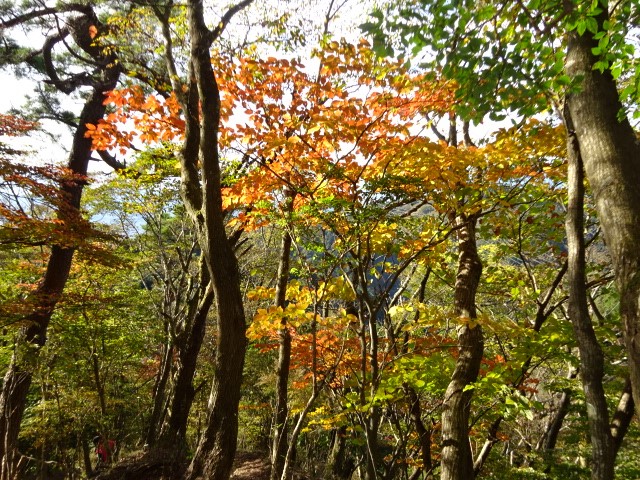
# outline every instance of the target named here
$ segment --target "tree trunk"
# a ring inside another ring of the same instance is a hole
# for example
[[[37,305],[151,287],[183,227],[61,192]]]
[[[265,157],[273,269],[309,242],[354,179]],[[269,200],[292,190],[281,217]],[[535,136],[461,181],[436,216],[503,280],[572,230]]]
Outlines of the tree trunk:
[[[614,459],[612,438],[610,433],[608,407],[602,382],[604,371],[604,356],[593,329],[588,306],[586,284],[586,269],[584,231],[584,178],[582,164],[576,141],[572,131],[571,116],[565,119],[568,132],[567,151],[568,163],[568,207],[566,225],[568,244],[568,283],[569,289],[568,312],[573,326],[580,355],[580,369],[587,407],[587,414],[589,421],[592,452],[591,478],[595,480],[611,480],[614,475]]]
[[[333,437],[328,458],[326,463],[325,474],[325,478],[340,480],[346,480],[350,479],[355,468],[355,463],[347,451],[346,447],[347,427],[343,425],[333,430]]]
[[[288,431],[287,426],[288,412],[288,385],[291,354],[291,336],[287,320],[284,316],[281,321],[279,336],[279,345],[277,367],[276,399],[271,452],[271,465],[270,480],[277,480],[281,478],[288,448]],[[285,229],[282,238],[277,276],[275,305],[284,309],[286,305],[286,292],[289,276],[289,265],[292,240],[290,233]],[[287,207],[293,208],[293,197]]]
[[[422,469],[427,479],[432,478],[433,463],[431,453],[432,430],[430,426],[427,428],[422,419],[422,415],[420,401],[418,396],[413,388],[405,384],[404,389],[407,396],[407,400],[409,404],[409,411],[411,420],[417,433],[420,447],[420,451],[422,462]]]
[[[208,284],[208,274],[205,270],[201,275],[201,282],[205,285],[203,294],[199,301],[192,318],[188,323],[188,332],[185,332],[186,338],[179,349],[175,385],[171,401],[168,424],[161,431],[159,443],[160,448],[172,448],[178,457],[186,455],[186,433],[189,413],[195,394],[193,384],[198,356],[204,339],[207,317],[214,300],[213,290]]]
[[[71,267],[75,248],[53,245],[45,273],[38,286],[27,302],[34,305],[33,312],[24,319],[25,326],[18,336],[14,353],[9,367],[5,375],[0,396],[0,478],[4,480],[14,478],[17,473],[15,469],[18,456],[16,449],[20,426],[33,373],[40,349],[46,342],[47,329],[52,315],[64,289]],[[103,77],[98,85],[94,87],[82,110],[74,136],[67,167],[75,174],[83,176],[87,174],[92,148],[92,140],[85,137],[87,123],[96,124],[104,115],[106,108],[103,104],[105,93],[115,88],[120,74],[120,67],[115,58],[102,59],[95,60],[104,65],[101,72]],[[84,181],[65,182],[61,189],[66,201],[66,206],[57,212],[58,218],[66,223],[75,222],[81,218],[80,205]]]
[[[551,460],[551,453],[555,450],[559,433],[565,418],[569,411],[569,406],[571,401],[572,393],[570,388],[563,389],[558,407],[553,417],[549,423],[542,437],[536,446],[536,450],[542,451],[547,460],[547,462]],[[568,379],[574,379],[578,373],[577,369],[570,368],[568,375]]]
[[[165,322],[165,332],[167,339],[163,348],[164,352],[153,390],[153,407],[149,419],[147,432],[145,436],[145,444],[149,447],[155,446],[164,417],[164,413],[166,410],[167,403],[166,398],[167,394],[166,389],[171,373],[173,361],[173,342],[169,333],[168,322]]]
[[[458,328],[459,354],[451,380],[445,393],[442,416],[442,431],[441,476],[442,480],[470,480],[474,478],[473,460],[469,440],[469,419],[472,390],[464,391],[465,387],[473,383],[477,378],[483,353],[483,333],[480,325],[473,322],[477,318],[475,302],[475,297],[482,271],[482,264],[477,252],[476,237],[476,215],[467,216],[460,215],[455,220],[458,227],[459,251],[459,264],[455,287],[455,313],[462,323]]]
[[[631,393],[631,387],[630,380],[627,379],[611,423],[611,434],[613,442],[614,456],[617,455],[632,419],[634,412],[634,400]]]
[[[238,425],[238,409],[246,345],[245,318],[238,265],[233,246],[226,234],[222,204],[221,179],[218,145],[218,133],[220,117],[220,96],[211,64],[210,46],[233,15],[252,1],[247,0],[231,8],[223,17],[214,31],[209,31],[205,24],[202,0],[188,0],[187,14],[191,44],[190,54],[188,102],[184,104],[186,123],[185,141],[181,156],[183,202],[197,230],[200,247],[209,272],[215,297],[217,321],[215,367],[208,407],[207,423],[185,478],[191,480],[202,478],[213,480],[225,480],[229,478],[236,449]]]
[[[547,319],[555,309],[557,305],[550,305],[554,293],[560,285],[567,270],[567,262],[565,261],[555,277],[547,291],[537,299],[537,309],[532,330],[538,333]],[[504,417],[500,416],[490,425],[485,442],[474,462],[474,471],[475,477],[479,475],[493,448],[499,441],[497,435]],[[533,357],[530,356],[524,360],[520,368],[520,373],[517,379],[511,384],[510,388],[516,392],[527,378],[532,363]]]
[[[579,92],[573,92],[566,99],[584,168],[592,190],[606,243],[611,255],[618,289],[620,293],[620,309],[625,335],[633,397],[640,398],[640,250],[640,157],[640,148],[633,130],[626,118],[619,119],[622,108],[615,82],[609,69],[602,73],[593,67],[596,60],[590,48],[597,46],[597,42],[588,31],[581,37],[574,31],[569,33],[569,40],[565,66],[566,74],[573,79],[581,79]],[[607,4],[598,18],[600,27],[608,17]]]

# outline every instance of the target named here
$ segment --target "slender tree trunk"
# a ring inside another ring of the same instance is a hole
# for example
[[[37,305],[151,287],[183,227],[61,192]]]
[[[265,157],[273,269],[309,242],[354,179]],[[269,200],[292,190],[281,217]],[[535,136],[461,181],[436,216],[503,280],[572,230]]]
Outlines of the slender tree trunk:
[[[159,371],[157,375],[153,391],[153,407],[149,420],[147,432],[145,438],[145,444],[152,448],[155,445],[158,437],[158,433],[162,424],[166,407],[167,384],[171,375],[172,366],[173,362],[172,358],[173,354],[173,342],[170,335],[167,330],[167,339],[164,346],[164,352]],[[168,330],[168,324],[165,329]]]
[[[188,323],[187,329],[184,340],[179,348],[175,384],[169,411],[169,419],[165,428],[161,430],[159,446],[163,448],[171,447],[179,458],[186,454],[186,433],[189,413],[195,396],[195,391],[193,384],[198,356],[204,339],[207,317],[213,303],[214,297],[213,289],[208,284],[209,275],[205,268],[200,277],[202,284],[205,285],[204,292],[199,299]]]
[[[91,453],[90,448],[85,438],[81,438],[80,441],[82,450],[82,454],[86,478],[90,478],[94,476],[94,472],[91,459]]]
[[[565,67],[567,75],[573,79],[580,79],[580,91],[571,93],[567,98],[567,105],[573,124],[573,129],[585,170],[595,201],[606,244],[611,254],[618,289],[620,293],[620,309],[625,335],[633,397],[638,399],[640,395],[640,247],[640,153],[640,148],[633,130],[626,118],[619,119],[622,108],[615,82],[609,69],[602,73],[593,67],[597,60],[591,50],[598,43],[588,31],[582,37],[574,31],[569,33],[569,39]],[[608,19],[608,8],[604,1],[602,14],[597,17],[601,29],[604,21]]]
[[[582,164],[576,141],[573,134],[569,115],[565,120],[569,132],[568,139],[568,208],[566,226],[568,245],[568,277],[569,293],[568,310],[570,319],[573,325],[580,356],[580,369],[587,407],[587,413],[589,421],[592,452],[591,478],[595,480],[611,480],[614,475],[614,459],[612,438],[610,433],[608,407],[602,382],[604,371],[604,356],[593,329],[587,300],[585,247],[584,236],[584,178]]]
[[[17,441],[28,392],[31,384],[33,371],[41,348],[46,342],[47,331],[51,317],[64,289],[71,267],[74,248],[53,245],[45,273],[37,288],[28,301],[34,305],[33,312],[25,318],[25,326],[18,336],[14,353],[9,367],[5,375],[0,396],[0,478],[4,480],[14,478],[19,473],[14,470],[18,460]],[[85,137],[87,123],[96,124],[104,115],[106,108],[103,104],[105,93],[115,88],[120,74],[120,67],[112,57],[106,62],[102,58],[96,61],[104,62],[101,81],[93,90],[85,102],[74,135],[67,167],[75,174],[86,176],[91,153],[91,139]],[[73,223],[81,218],[80,205],[82,192],[84,185],[83,181],[66,182],[61,188],[63,194],[66,198],[66,206],[58,212],[58,218],[67,223]]]
[[[346,446],[347,431],[347,427],[343,425],[333,430],[334,435],[332,440],[328,459],[327,459],[325,471],[325,478],[340,480],[347,480],[351,478],[355,467],[354,461],[348,454]]]
[[[412,387],[405,385],[404,388],[409,406],[409,411],[411,420],[417,433],[420,447],[420,452],[423,466],[422,469],[427,479],[432,478],[433,465],[431,451],[432,429],[424,425],[419,398],[415,391]]]
[[[565,418],[569,410],[569,406],[571,401],[572,393],[571,389],[567,388],[562,392],[557,410],[548,425],[541,439],[536,447],[536,450],[541,450],[549,462],[551,454],[555,449],[558,437]],[[577,376],[578,372],[576,368],[570,368],[568,375],[568,379],[573,379]]]
[[[467,216],[461,215],[456,218],[459,243],[459,264],[455,287],[455,313],[463,323],[458,328],[459,354],[451,380],[445,393],[442,416],[442,431],[441,478],[445,480],[470,480],[474,478],[473,460],[469,440],[469,419],[472,390],[463,390],[477,379],[484,348],[482,327],[473,321],[477,318],[475,297],[482,271],[482,264],[477,251],[476,238],[476,215]]]
[[[560,269],[557,273],[551,285],[544,295],[539,297],[536,302],[538,304],[532,331],[539,332],[543,325],[554,310],[556,306],[549,307],[554,293],[560,285],[567,270],[567,262],[565,261]],[[479,475],[493,448],[499,442],[497,435],[504,418],[500,416],[490,425],[485,442],[474,462],[474,472],[477,477]],[[520,375],[511,385],[512,390],[517,390],[527,378],[533,357],[529,357],[521,364],[520,371]]]
[[[276,399],[271,452],[271,465],[270,480],[277,480],[281,478],[288,448],[288,433],[287,429],[288,409],[288,386],[291,352],[291,336],[287,320],[284,316],[281,321],[279,336],[279,345],[277,367]],[[286,290],[289,278],[289,267],[292,239],[289,231],[285,229],[282,236],[276,286],[275,305],[284,309],[286,305]],[[293,198],[290,199],[288,208],[293,208]]]

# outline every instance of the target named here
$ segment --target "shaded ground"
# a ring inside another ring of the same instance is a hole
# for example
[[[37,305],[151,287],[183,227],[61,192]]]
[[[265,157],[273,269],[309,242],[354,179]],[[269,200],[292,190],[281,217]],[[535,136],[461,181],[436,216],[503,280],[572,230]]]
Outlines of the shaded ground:
[[[177,465],[171,461],[171,455],[137,454],[122,460],[108,471],[98,472],[95,480],[179,480],[188,464]],[[270,467],[268,459],[264,453],[238,451],[234,461],[233,472],[230,478],[234,480],[269,480]]]
[[[233,473],[230,478],[233,480],[269,480],[270,467],[269,463],[264,454],[253,452],[237,452],[234,462]]]

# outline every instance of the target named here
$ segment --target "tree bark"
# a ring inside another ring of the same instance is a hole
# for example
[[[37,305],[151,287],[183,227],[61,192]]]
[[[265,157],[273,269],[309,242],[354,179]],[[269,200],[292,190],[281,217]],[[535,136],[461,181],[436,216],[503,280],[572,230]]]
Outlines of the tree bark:
[[[614,464],[613,445],[609,427],[609,414],[602,381],[604,373],[604,356],[593,329],[587,300],[585,246],[584,237],[584,177],[581,159],[576,140],[572,132],[571,115],[564,118],[569,132],[567,143],[568,171],[568,204],[566,226],[568,245],[568,283],[569,289],[568,312],[573,326],[580,355],[580,370],[587,407],[587,413],[589,421],[592,453],[591,478],[595,480],[611,480],[614,475]]]
[[[408,385],[404,385],[404,390],[407,396],[407,400],[409,405],[409,412],[411,420],[417,433],[420,447],[420,454],[422,461],[422,468],[426,479],[433,478],[432,474],[433,466],[431,451],[432,431],[431,427],[426,427],[423,421],[419,396],[412,387]]]
[[[288,431],[287,427],[288,413],[288,385],[291,354],[291,334],[285,316],[281,321],[279,336],[279,345],[277,367],[276,399],[271,452],[271,465],[270,480],[277,480],[281,478],[288,448]],[[292,239],[289,231],[285,229],[282,238],[276,284],[275,305],[284,309],[286,305],[286,292],[289,276],[289,265],[292,243]],[[286,208],[293,208],[293,199]]]
[[[469,440],[469,419],[472,390],[463,390],[477,379],[484,348],[482,327],[473,321],[477,318],[475,301],[475,297],[482,271],[482,264],[477,251],[476,238],[476,215],[459,215],[455,220],[458,229],[459,249],[459,264],[455,287],[455,313],[463,323],[458,328],[458,338],[459,342],[458,357],[452,378],[445,393],[442,416],[442,431],[441,476],[442,480],[470,480],[474,478],[473,460]]]
[[[609,70],[601,72],[593,68],[597,60],[590,49],[598,44],[589,31],[581,36],[574,31],[569,33],[568,49],[565,64],[566,73],[571,79],[580,80],[580,91],[571,93],[566,100],[579,150],[594,197],[599,218],[607,246],[611,255],[618,289],[620,293],[620,311],[624,328],[633,398],[639,398],[640,392],[640,247],[640,153],[640,148],[632,128],[625,115],[619,120],[622,108],[615,82]],[[606,2],[598,19],[600,29],[608,16]]]
[[[190,55],[188,102],[184,103],[186,120],[185,142],[181,155],[182,179],[182,194],[186,209],[193,220],[214,291],[217,317],[215,370],[209,399],[207,423],[191,463],[185,475],[186,479],[206,478],[213,480],[225,480],[229,478],[236,449],[238,425],[238,409],[246,345],[245,318],[239,271],[233,246],[226,234],[222,205],[221,176],[218,145],[218,133],[220,117],[220,96],[211,63],[210,47],[232,15],[248,4],[247,0],[231,8],[223,17],[216,30],[210,31],[205,24],[202,0],[188,0],[187,15],[191,42]]]
[[[189,413],[195,396],[195,390],[193,386],[193,379],[195,375],[197,360],[205,335],[207,317],[214,300],[214,293],[208,282],[208,273],[205,268],[200,277],[201,282],[205,285],[203,293],[198,301],[191,318],[187,323],[185,337],[178,351],[177,370],[175,376],[175,385],[169,410],[169,419],[165,427],[161,431],[159,442],[160,449],[170,447],[180,457],[186,455],[186,433]]]
[[[28,301],[34,305],[33,311],[24,320],[25,325],[19,333],[10,365],[5,375],[0,396],[0,478],[4,480],[14,478],[20,473],[15,470],[19,456],[17,449],[17,440],[35,365],[41,348],[46,342],[47,329],[56,306],[61,297],[70,271],[75,247],[53,245],[44,276]],[[96,124],[105,115],[104,94],[116,87],[120,73],[120,67],[114,56],[104,57],[93,49],[89,52],[99,66],[99,76],[82,109],[74,136],[67,166],[72,173],[86,176],[92,150],[92,140],[85,137],[87,123]],[[61,189],[67,204],[57,212],[58,218],[66,223],[73,223],[81,218],[80,205],[84,181],[64,182]]]

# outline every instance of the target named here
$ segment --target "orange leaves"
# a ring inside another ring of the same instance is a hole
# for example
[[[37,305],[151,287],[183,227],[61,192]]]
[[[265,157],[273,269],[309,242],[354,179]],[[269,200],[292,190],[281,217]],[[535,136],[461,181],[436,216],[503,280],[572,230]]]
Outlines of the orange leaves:
[[[104,103],[111,106],[115,109],[96,125],[87,124],[85,136],[92,139],[94,150],[104,150],[118,148],[124,154],[138,141],[147,145],[178,140],[183,136],[185,124],[182,118],[179,103],[174,94],[165,99],[154,95],[146,95],[140,87],[130,87],[125,89],[108,92]]]
[[[261,199],[269,204],[273,199],[272,193],[286,187],[298,193],[298,206],[328,198],[357,203],[364,182],[386,175],[385,166],[402,156],[407,146],[418,137],[411,127],[426,112],[450,110],[454,91],[447,85],[429,82],[424,75],[416,75],[409,72],[403,62],[382,60],[375,56],[366,40],[356,45],[333,41],[314,53],[320,65],[306,68],[298,61],[271,57],[265,59],[243,58],[232,60],[219,57],[217,66],[225,120],[221,134],[221,145],[239,151],[254,163],[245,176],[226,191],[225,207],[230,208],[251,205],[251,215],[238,215],[234,221],[247,220],[250,228],[256,225],[257,211],[254,207]],[[402,189],[403,179],[397,179],[397,188]]]

